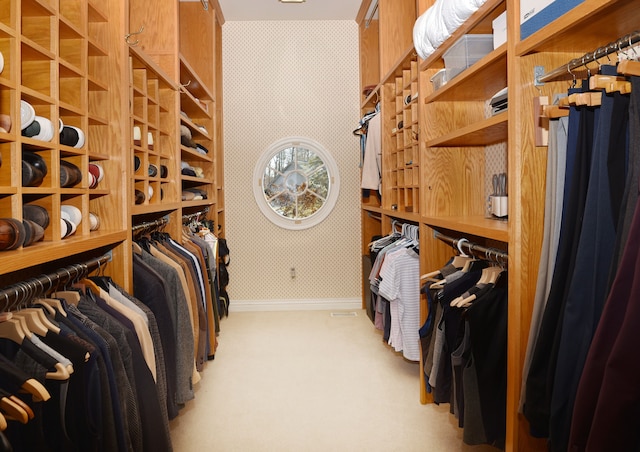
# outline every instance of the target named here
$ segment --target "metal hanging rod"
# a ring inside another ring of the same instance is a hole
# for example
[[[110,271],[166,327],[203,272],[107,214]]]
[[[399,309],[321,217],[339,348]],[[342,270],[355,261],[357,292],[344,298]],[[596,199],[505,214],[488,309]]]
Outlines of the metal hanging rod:
[[[488,248],[471,242],[465,238],[456,239],[448,236],[437,231],[433,232],[434,237],[442,241],[447,243],[460,250],[463,248],[470,253],[487,260],[490,260],[499,263],[506,263],[508,260],[508,254],[502,250],[495,248]]]
[[[82,263],[75,264],[64,267],[53,273],[45,274],[22,281],[3,288],[0,292],[0,312],[8,311],[12,308],[35,298],[42,297],[61,286],[65,286],[74,281],[82,279],[94,270],[101,267],[111,260],[111,253],[99,257],[91,259]]]
[[[153,230],[161,227],[167,224],[169,220],[165,216],[163,218],[149,222],[145,222],[132,226],[132,232],[147,231]]]
[[[576,58],[568,62],[567,65],[561,66],[539,77],[536,82],[543,83],[551,81],[567,74],[571,74],[574,69],[584,67],[588,64],[613,53],[621,51],[632,46],[640,41],[640,31],[633,32],[618,39],[618,40],[598,48],[592,52],[586,53],[582,57]]]
[[[201,211],[190,214],[186,214],[182,216],[183,224],[187,223],[195,219],[197,220],[201,217],[205,215],[209,212],[209,208],[206,208]]]
[[[369,10],[367,16],[365,23],[365,28],[369,27],[378,9],[378,0],[374,0],[371,5]]]

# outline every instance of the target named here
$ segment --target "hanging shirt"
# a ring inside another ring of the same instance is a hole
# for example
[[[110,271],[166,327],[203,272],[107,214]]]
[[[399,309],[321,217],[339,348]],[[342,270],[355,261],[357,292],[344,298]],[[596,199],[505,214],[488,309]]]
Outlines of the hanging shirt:
[[[366,189],[381,190],[381,125],[380,112],[369,120],[366,144],[362,169],[362,175],[361,188]]]

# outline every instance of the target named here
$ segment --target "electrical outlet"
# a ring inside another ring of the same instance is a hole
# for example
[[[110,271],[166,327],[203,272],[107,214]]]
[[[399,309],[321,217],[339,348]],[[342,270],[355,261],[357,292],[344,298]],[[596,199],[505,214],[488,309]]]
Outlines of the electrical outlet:
[[[295,279],[296,277],[296,271],[295,267],[291,267],[290,270],[290,275],[291,279]]]

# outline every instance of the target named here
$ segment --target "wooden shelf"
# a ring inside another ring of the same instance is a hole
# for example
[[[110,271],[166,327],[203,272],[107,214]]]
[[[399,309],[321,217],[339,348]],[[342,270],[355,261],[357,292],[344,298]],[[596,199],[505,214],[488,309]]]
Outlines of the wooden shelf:
[[[208,87],[204,84],[199,76],[186,59],[181,55],[179,56],[180,62],[180,83],[193,97],[205,100],[214,100],[215,96],[211,92]]]
[[[422,217],[421,221],[429,226],[437,228],[443,228],[489,239],[508,243],[509,239],[509,229],[507,221],[486,218],[481,216],[452,216],[450,217]]]
[[[638,21],[637,17],[638,5],[635,0],[586,0],[562,16],[523,40],[516,44],[516,54],[520,56],[526,55],[532,52],[576,52],[582,54],[602,46],[638,29]],[[550,70],[555,68],[544,68]]]
[[[424,101],[428,103],[439,101],[454,101],[458,99],[464,99],[470,101],[484,101],[488,100],[497,92],[501,89],[507,86],[507,70],[506,43],[488,54],[469,68],[456,76],[442,87],[426,97]]]
[[[38,242],[26,248],[22,248],[10,252],[10,254],[3,252],[3,258],[10,255],[12,259],[3,259],[2,269],[2,273],[7,273],[33,266],[100,248],[117,244],[127,239],[127,231],[117,231],[115,232],[107,232],[93,233],[89,237],[85,236],[71,236],[67,238],[50,242]]]
[[[182,207],[184,208],[203,207],[210,206],[215,204],[215,200],[209,199],[202,199],[204,200],[190,201],[182,201]]]
[[[189,160],[195,160],[212,163],[214,158],[208,154],[201,154],[191,148],[186,147],[182,145],[180,148],[182,152],[184,158],[185,157]]]
[[[453,147],[476,146],[484,146],[507,140],[508,116],[506,112],[504,112],[487,119],[452,132],[444,136],[433,139],[426,142],[427,147]]]

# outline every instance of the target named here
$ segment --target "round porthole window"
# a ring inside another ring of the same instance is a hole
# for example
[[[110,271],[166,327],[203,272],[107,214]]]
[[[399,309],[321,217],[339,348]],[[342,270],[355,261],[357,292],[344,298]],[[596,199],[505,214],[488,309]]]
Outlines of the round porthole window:
[[[318,143],[308,138],[290,137],[272,144],[264,152],[254,169],[254,196],[259,207],[265,216],[278,226],[289,229],[305,229],[313,226],[324,220],[334,207],[339,192],[339,181],[337,165],[331,155]]]

